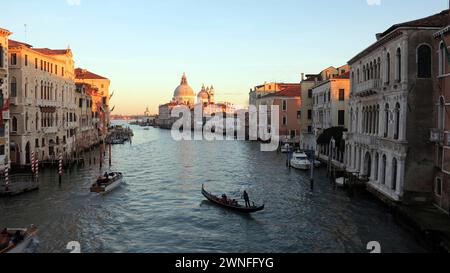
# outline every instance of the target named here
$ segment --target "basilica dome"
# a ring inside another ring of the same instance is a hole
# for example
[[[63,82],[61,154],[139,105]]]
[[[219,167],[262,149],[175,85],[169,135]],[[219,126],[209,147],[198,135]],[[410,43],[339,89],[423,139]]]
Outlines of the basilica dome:
[[[190,105],[194,103],[195,95],[194,91],[189,85],[187,81],[187,78],[185,74],[183,74],[181,82],[179,86],[175,89],[174,93],[173,100],[179,103],[180,104],[186,104]]]

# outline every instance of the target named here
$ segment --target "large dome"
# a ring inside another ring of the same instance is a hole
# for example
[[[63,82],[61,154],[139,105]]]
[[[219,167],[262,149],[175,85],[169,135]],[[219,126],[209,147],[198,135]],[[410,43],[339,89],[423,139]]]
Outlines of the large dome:
[[[177,100],[182,100],[183,102],[183,98],[189,99],[194,98],[195,98],[195,94],[194,91],[189,85],[185,74],[183,74],[181,82],[179,86],[175,89],[174,94],[174,99]]]

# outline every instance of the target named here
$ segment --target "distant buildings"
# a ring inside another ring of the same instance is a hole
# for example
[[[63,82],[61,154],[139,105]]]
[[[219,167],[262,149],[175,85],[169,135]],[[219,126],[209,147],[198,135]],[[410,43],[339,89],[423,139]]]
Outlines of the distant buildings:
[[[165,104],[159,106],[159,113],[155,121],[157,126],[166,129],[171,129],[172,126],[179,117],[171,117],[172,110],[177,107],[184,106],[190,108],[191,114],[192,128],[194,128],[194,107],[199,106],[203,110],[203,114],[208,116],[220,113],[226,115],[235,113],[235,109],[233,104],[225,102],[220,103],[215,101],[215,91],[213,86],[207,88],[203,85],[201,90],[196,96],[194,91],[188,82],[187,77],[183,72],[180,84],[174,91],[173,97],[171,101]],[[204,116],[203,123],[209,118]]]
[[[418,20],[395,25],[385,31],[377,35],[377,41],[349,61],[351,67],[350,124],[346,142],[346,160],[348,172],[355,172],[368,179],[368,188],[382,198],[390,201],[417,202],[430,201],[434,171],[434,156],[429,144],[429,129],[433,127],[433,110],[437,102],[433,98],[433,64],[437,60],[433,57],[438,50],[433,39],[434,33],[450,22],[449,10]]]
[[[431,142],[434,143],[433,147],[434,163],[435,169],[434,177],[433,200],[436,206],[447,212],[450,212],[450,52],[450,25],[447,26],[435,33],[434,32],[433,51],[436,54],[431,54],[434,60],[433,75],[435,82],[433,95],[434,113],[434,125],[431,134]]]

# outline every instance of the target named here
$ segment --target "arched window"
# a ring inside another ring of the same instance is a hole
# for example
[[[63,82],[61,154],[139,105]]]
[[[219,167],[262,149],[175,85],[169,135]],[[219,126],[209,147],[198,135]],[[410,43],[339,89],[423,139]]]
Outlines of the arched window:
[[[390,62],[391,62],[390,57],[390,53],[387,53],[386,58],[386,79],[385,81],[388,85],[390,82],[391,65]]]
[[[382,164],[382,171],[381,184],[385,185],[386,183],[386,174],[387,164],[387,160],[386,155],[383,155]]]
[[[25,78],[25,80],[24,93],[25,99],[28,95],[28,78]]]
[[[376,114],[376,134],[379,135],[380,121],[380,107],[381,106],[377,105]]]
[[[431,52],[431,48],[427,45],[421,45],[417,50],[417,68],[418,78],[430,78],[431,76],[431,57],[432,59]]]
[[[384,136],[385,138],[388,137],[389,133],[389,104],[386,104],[385,107],[385,121],[384,132]]]
[[[39,129],[39,119],[38,112],[36,112],[35,123],[35,128],[37,132]]]
[[[367,76],[366,71],[366,67],[364,64],[363,69],[363,81],[366,81],[366,74]]]
[[[12,132],[17,132],[18,124],[17,119],[18,118],[14,117],[12,119],[12,129],[11,127]]]
[[[392,185],[391,189],[394,190],[398,189],[397,188],[397,167],[398,169],[397,159],[395,158],[393,158],[392,169]]]
[[[445,101],[444,97],[441,96],[439,100],[438,111],[438,129],[443,130],[445,129]]]
[[[360,83],[360,71],[358,67],[357,72],[357,83]]]
[[[399,139],[400,127],[400,105],[398,102],[395,107],[395,130],[394,139],[398,140]]]
[[[36,80],[35,87],[35,99],[38,99],[38,83]]]
[[[41,100],[44,99],[44,84],[42,80],[41,82],[41,87],[40,85],[41,89],[40,87],[41,90],[41,94],[40,98]]]
[[[440,45],[439,56],[439,74],[442,75],[446,74],[446,70],[447,56],[445,45],[442,41]]]
[[[401,76],[402,70],[402,57],[401,50],[399,47],[396,52],[396,64],[397,72],[396,70],[397,77],[396,77],[398,82],[401,82],[402,78],[402,74]]]
[[[13,77],[12,76],[10,85],[11,87],[11,92],[10,90],[11,97],[17,97],[17,81],[15,77]]]
[[[374,178],[375,181],[378,181],[379,175],[379,155],[380,154],[376,153],[375,158],[375,163]]]

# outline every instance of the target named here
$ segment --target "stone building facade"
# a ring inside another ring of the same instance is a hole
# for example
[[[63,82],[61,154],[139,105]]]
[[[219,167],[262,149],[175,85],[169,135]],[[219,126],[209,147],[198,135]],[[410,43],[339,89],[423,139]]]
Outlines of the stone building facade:
[[[429,130],[433,125],[433,118],[432,114],[435,103],[430,93],[433,88],[433,64],[432,52],[435,52],[433,34],[450,21],[449,10],[429,17],[396,25],[377,35],[377,41],[348,62],[351,68],[350,122],[349,131],[346,137],[346,159],[347,171],[358,173],[363,178],[367,178],[369,190],[388,202],[423,202],[430,201],[431,191],[431,181],[434,171],[434,157],[429,144]]]
[[[435,60],[434,75],[435,84],[433,100],[434,104],[434,125],[431,134],[431,142],[433,143],[435,164],[435,168],[433,194],[433,200],[436,206],[448,213],[450,212],[450,53],[450,24],[434,34],[434,50],[432,55]]]
[[[12,34],[7,30],[0,28],[0,109],[1,113],[0,122],[0,171],[4,170],[6,166],[8,166],[10,161],[9,156],[9,145],[10,141],[9,132],[9,119],[10,115],[9,108],[9,95],[8,88],[9,90],[8,53],[8,37]]]
[[[11,139],[10,148],[10,157],[13,164],[22,166],[31,164],[31,154],[34,150],[40,161],[55,159],[60,152],[67,156],[73,152],[77,125],[77,102],[75,97],[74,68],[74,60],[70,49],[55,50],[46,48],[35,48],[25,43],[9,40],[9,76],[10,98],[10,135]]]

